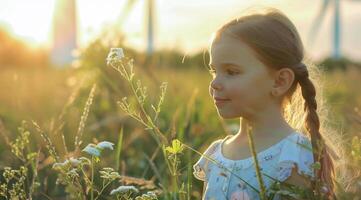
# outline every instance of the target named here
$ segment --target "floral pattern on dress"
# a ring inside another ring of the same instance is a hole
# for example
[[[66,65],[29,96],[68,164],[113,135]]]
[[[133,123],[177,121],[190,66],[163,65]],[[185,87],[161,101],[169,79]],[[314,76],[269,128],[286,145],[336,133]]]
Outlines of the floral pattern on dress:
[[[243,190],[241,191],[237,191],[232,193],[231,196],[230,200],[250,200],[250,198],[247,192]]]
[[[217,199],[218,200],[250,200],[248,199],[260,200],[256,190],[259,188],[254,167],[254,158],[252,157],[240,160],[232,160],[223,156],[221,147],[225,139],[213,143],[206,153],[218,163],[208,162],[203,156],[194,166],[195,177],[208,181],[203,196],[203,200]],[[295,132],[281,141],[266,149],[257,153],[257,158],[266,189],[272,185],[276,179],[286,179],[293,167],[298,166],[298,173],[306,172],[306,174],[312,174],[312,170],[309,170],[309,165],[314,162],[312,152],[308,151],[304,146],[310,146],[310,141],[302,134]],[[277,194],[273,199],[279,200]]]

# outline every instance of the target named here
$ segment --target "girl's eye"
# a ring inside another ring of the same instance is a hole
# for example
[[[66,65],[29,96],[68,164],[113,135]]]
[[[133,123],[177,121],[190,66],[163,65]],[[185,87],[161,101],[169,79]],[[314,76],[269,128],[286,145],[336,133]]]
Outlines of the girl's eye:
[[[226,72],[226,74],[230,75],[234,75],[238,74],[238,72],[231,70],[228,69],[224,72]],[[212,69],[210,69],[209,72],[212,76],[215,76],[216,74],[216,70]]]
[[[231,70],[227,70],[227,74],[230,75],[236,75],[238,73],[236,72]]]

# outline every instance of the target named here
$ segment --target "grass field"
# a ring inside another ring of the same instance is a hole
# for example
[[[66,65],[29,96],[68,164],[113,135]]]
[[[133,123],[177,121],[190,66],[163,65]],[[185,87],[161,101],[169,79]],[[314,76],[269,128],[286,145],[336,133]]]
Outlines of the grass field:
[[[49,68],[41,69],[7,68],[0,72],[0,113],[2,138],[0,148],[0,174],[2,174],[0,195],[10,197],[12,193],[23,194],[19,199],[30,198],[30,192],[33,199],[111,199],[110,192],[122,184],[131,184],[137,188],[126,188],[130,197],[132,191],[141,194],[152,191],[161,199],[200,199],[203,184],[192,177],[192,165],[200,157],[194,151],[169,143],[168,153],[163,151],[149,130],[145,130],[143,125],[130,117],[120,108],[118,101],[122,102],[122,97],[127,96],[130,103],[137,104],[128,83],[114,69],[100,66],[61,70]],[[154,113],[149,103],[156,106],[161,93],[160,84],[164,81],[169,82],[162,107],[155,124],[169,141],[176,139],[201,152],[215,139],[224,137],[239,120],[220,120],[208,92],[208,85],[211,78],[207,71],[198,67],[176,68],[172,67],[152,68],[148,72],[138,66],[134,66],[136,79],[140,79],[147,88],[147,97],[144,109],[149,113]],[[325,84],[324,93],[330,108],[330,124],[345,137],[345,152],[353,155],[347,158],[354,173],[361,171],[361,150],[360,141],[353,140],[353,146],[348,145],[355,136],[360,137],[361,115],[361,92],[359,85],[361,78],[361,71],[351,66],[347,71],[337,71],[324,73]],[[343,180],[345,190],[339,193],[342,200],[361,195],[360,184],[361,178],[359,173],[354,180]],[[81,152],[89,143],[98,144],[102,141],[108,141],[114,144],[101,147],[90,146],[91,151]],[[150,195],[143,195],[143,199],[151,199]],[[81,143],[76,143],[76,136],[80,137]],[[98,151],[102,154],[98,156],[93,151]],[[135,106],[136,111],[141,107]],[[140,116],[145,117],[143,112]]]

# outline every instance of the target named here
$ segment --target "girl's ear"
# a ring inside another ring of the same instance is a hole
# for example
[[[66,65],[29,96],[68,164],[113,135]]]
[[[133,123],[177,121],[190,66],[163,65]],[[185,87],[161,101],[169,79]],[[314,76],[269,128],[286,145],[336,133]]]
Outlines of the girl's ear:
[[[274,76],[274,83],[272,89],[272,94],[279,96],[284,95],[292,85],[293,82],[295,78],[295,75],[293,71],[289,68],[281,68],[281,69],[275,72],[273,78]]]

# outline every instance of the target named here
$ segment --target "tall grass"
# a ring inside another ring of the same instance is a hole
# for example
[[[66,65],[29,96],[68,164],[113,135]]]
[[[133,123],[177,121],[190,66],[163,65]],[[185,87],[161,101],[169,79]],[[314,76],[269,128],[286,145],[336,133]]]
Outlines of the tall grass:
[[[6,185],[6,190],[2,190],[3,198],[11,196],[10,191],[21,199],[29,198],[38,199],[55,199],[59,198],[80,199],[125,198],[121,195],[131,198],[153,198],[151,191],[160,199],[201,199],[201,185],[192,178],[192,165],[202,154],[200,149],[204,149],[211,141],[226,134],[227,126],[233,121],[220,121],[216,116],[215,110],[208,96],[207,84],[209,80],[202,71],[193,70],[171,69],[157,70],[157,76],[161,79],[167,80],[168,84],[161,87],[153,82],[144,74],[139,73],[139,69],[135,67],[132,80],[133,88],[120,73],[121,68],[98,67],[92,75],[81,84],[77,76],[71,75],[75,79],[74,93],[69,92],[69,87],[60,84],[57,94],[51,93],[56,102],[49,113],[35,113],[33,123],[24,127],[31,135],[23,135],[7,129],[17,126],[16,120],[24,116],[31,118],[31,112],[49,107],[45,93],[57,87],[51,85],[40,94],[41,85],[36,82],[36,98],[29,101],[29,110],[23,105],[20,113],[11,110],[11,103],[14,99],[7,94],[0,95],[4,103],[0,109],[5,115],[5,123],[0,127],[3,143],[9,145],[1,147],[0,178],[1,185]],[[348,111],[345,118],[353,122],[343,121],[349,125],[347,132],[354,132],[356,137],[350,137],[349,148],[344,151],[350,156],[347,163],[350,178],[345,180],[338,186],[340,199],[356,199],[361,193],[359,185],[361,179],[360,174],[361,142],[355,131],[359,128],[358,120],[360,116],[354,109]],[[327,89],[327,94],[335,105],[341,120],[344,106],[348,101],[346,97],[354,100],[351,105],[358,105],[358,93],[349,91],[357,91],[356,85],[351,83],[358,78],[345,78],[341,73],[330,74],[330,84],[339,83]],[[114,153],[104,149],[99,157],[81,151],[74,153],[76,146],[80,151],[89,144],[96,149],[97,145],[104,140],[113,141],[116,145]],[[4,83],[2,87],[18,92],[17,98],[24,98],[25,93],[19,94],[26,89],[16,90],[20,83],[24,89],[33,79],[27,80],[25,74],[18,73],[18,80],[11,85]],[[11,152],[11,143],[23,151],[21,160],[16,154]],[[12,183],[17,179],[27,180],[16,186]],[[59,80],[67,79],[65,73],[54,79]],[[47,76],[41,77],[42,82],[52,82]],[[135,116],[134,120],[127,119],[123,113]],[[78,76],[83,76],[88,72],[80,69]],[[128,71],[128,81],[131,75],[129,66],[123,65]],[[243,180],[229,169],[224,169],[241,180]],[[15,174],[11,179],[5,180],[8,174]],[[209,157],[210,162],[218,165],[217,161]],[[341,83],[350,85],[355,88],[343,87]],[[282,188],[275,185],[276,189],[286,193]],[[26,187],[25,191],[16,190],[20,187]],[[120,186],[133,185],[135,189]],[[115,99],[121,100],[114,104],[110,103]],[[60,110],[60,115],[54,114],[56,110]],[[97,90],[92,89],[95,81]],[[26,143],[16,142],[17,138]],[[353,73],[346,76],[358,76]],[[48,77],[54,76],[49,72]],[[109,195],[113,190],[114,196]],[[123,95],[128,97],[122,100]],[[252,188],[261,193],[257,188]],[[35,107],[36,101],[39,107]],[[54,184],[57,179],[58,185]]]

